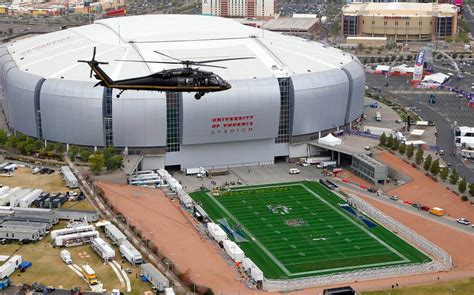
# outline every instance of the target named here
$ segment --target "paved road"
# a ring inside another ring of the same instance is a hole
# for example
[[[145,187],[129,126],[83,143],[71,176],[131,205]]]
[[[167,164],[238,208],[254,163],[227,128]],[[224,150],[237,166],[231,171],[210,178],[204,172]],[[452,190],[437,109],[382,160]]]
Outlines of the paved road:
[[[354,185],[341,182],[337,182],[338,186],[342,188],[350,190],[357,193],[371,198],[380,201],[389,205],[411,213],[417,213],[424,218],[443,224],[457,230],[470,234],[474,234],[474,229],[470,226],[462,225],[456,222],[455,218],[445,216],[441,217],[435,216],[427,212],[418,210],[418,209],[405,204],[404,204],[402,200],[396,201],[390,200],[388,196],[384,197],[379,197],[374,193],[369,193],[366,189],[362,189]]]

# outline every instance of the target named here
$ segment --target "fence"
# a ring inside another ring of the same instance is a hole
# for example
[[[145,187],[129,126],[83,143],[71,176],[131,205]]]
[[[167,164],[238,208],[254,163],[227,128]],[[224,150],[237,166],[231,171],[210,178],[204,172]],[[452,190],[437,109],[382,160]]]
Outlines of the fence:
[[[346,282],[351,282],[359,280],[377,279],[382,278],[399,276],[418,273],[444,271],[449,270],[452,266],[452,260],[449,254],[422,236],[413,231],[396,220],[386,215],[355,195],[349,195],[347,200],[353,207],[366,214],[387,228],[396,232],[409,242],[415,245],[430,255],[434,260],[430,262],[406,265],[391,266],[360,270],[298,279],[276,280],[271,280],[265,279],[263,283],[263,289],[269,291],[287,291],[304,288]]]

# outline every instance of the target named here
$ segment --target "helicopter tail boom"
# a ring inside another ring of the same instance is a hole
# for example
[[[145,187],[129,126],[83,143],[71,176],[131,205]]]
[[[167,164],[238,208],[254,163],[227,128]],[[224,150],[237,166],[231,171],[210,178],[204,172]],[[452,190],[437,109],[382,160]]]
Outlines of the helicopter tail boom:
[[[99,65],[108,64],[107,62],[100,62],[95,60],[96,51],[96,47],[94,47],[93,54],[93,56],[91,60],[78,60],[78,62],[82,63],[86,63],[90,66],[91,70],[90,76],[92,77],[92,72],[94,72],[94,77],[101,81],[94,86],[95,87],[99,85],[106,87],[113,88],[114,82],[103,70]]]

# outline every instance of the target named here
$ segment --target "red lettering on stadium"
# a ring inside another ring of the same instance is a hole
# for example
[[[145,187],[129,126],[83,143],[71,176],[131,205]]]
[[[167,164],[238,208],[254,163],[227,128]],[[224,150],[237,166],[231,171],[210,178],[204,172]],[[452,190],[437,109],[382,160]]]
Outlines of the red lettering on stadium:
[[[233,116],[213,117],[211,119],[211,134],[230,133],[249,132],[253,131],[253,127],[248,127],[254,125],[253,118],[254,120],[254,115],[241,115],[237,116]],[[222,124],[219,122],[223,122]]]

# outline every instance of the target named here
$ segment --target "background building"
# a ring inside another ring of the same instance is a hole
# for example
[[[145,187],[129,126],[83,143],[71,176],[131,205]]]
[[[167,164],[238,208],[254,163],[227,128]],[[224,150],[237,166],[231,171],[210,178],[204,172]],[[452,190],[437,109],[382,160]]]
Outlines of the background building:
[[[437,39],[443,39],[449,36],[455,37],[457,31],[457,7],[450,4],[424,3],[353,3],[343,7],[342,12],[343,13],[342,20],[341,33],[346,36],[392,37],[397,41],[434,41]]]
[[[305,38],[309,39],[313,39],[319,35],[321,27],[321,22],[319,18],[293,17],[280,17],[270,20],[263,24],[263,28],[275,32],[279,32],[287,35],[291,35]]]
[[[202,14],[207,15],[212,15],[226,17],[237,17],[260,18],[273,18],[275,15],[276,5],[274,0],[202,0]]]
[[[316,139],[328,132],[349,124],[361,116],[366,76],[358,59],[350,54],[323,44],[242,25],[230,19],[195,15],[144,15],[101,20],[90,25],[72,28],[16,41],[0,47],[0,81],[4,95],[1,101],[10,129],[44,140],[93,147],[112,146],[147,156],[142,164],[143,169],[177,166],[184,168],[269,164],[292,156],[292,144]],[[138,91],[125,91],[118,99],[116,90],[94,86],[98,81],[89,77],[90,67],[76,60],[91,60],[93,47],[97,47],[97,61],[110,62],[102,68],[114,79],[133,78],[180,66],[154,63],[123,63],[119,59],[171,61],[153,52],[157,50],[177,58],[200,59],[249,56],[255,59],[221,62],[225,69],[210,68],[231,84],[232,88],[226,91],[206,94],[200,101],[194,100],[194,93],[173,93]]]

